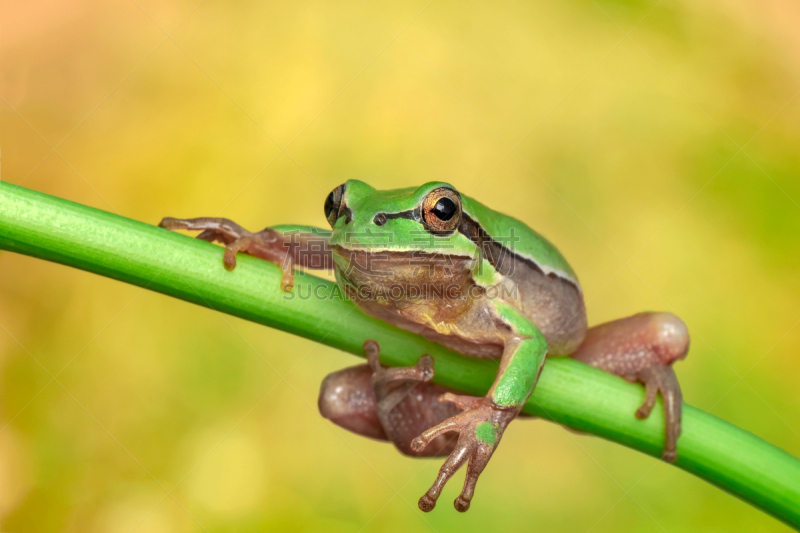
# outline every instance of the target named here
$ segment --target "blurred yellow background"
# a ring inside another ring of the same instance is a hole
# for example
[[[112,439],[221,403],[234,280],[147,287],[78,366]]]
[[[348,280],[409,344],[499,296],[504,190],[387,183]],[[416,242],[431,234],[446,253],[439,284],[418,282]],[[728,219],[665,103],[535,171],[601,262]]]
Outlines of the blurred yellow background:
[[[0,3],[0,161],[1,179],[154,224],[163,216],[227,216],[252,229],[280,223],[325,224],[321,206],[328,191],[348,178],[361,178],[382,189],[440,179],[541,231],[560,247],[582,279],[592,324],[650,309],[670,310],[687,321],[694,341],[689,358],[677,366],[686,399],[800,456],[800,245],[800,5],[790,0],[529,2],[224,2],[220,0],[37,0]],[[330,348],[101,277],[0,251],[0,531],[439,531],[535,529],[541,531],[787,531],[785,526],[689,474],[617,445],[539,421],[515,422],[481,481],[471,511],[461,516],[450,507],[464,473],[449,485],[436,512],[424,516],[415,506],[442,461],[404,459],[390,446],[351,435],[326,423],[315,410],[319,383],[327,373],[360,361]]]

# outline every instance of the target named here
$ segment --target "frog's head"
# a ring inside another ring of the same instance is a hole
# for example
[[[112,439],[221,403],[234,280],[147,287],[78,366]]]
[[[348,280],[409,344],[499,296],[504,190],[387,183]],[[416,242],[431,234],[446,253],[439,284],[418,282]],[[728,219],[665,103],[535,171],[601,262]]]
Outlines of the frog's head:
[[[458,232],[462,216],[462,197],[452,185],[442,182],[430,182],[414,188],[379,191],[362,181],[350,180],[332,190],[326,199],[324,206],[326,217],[333,230],[330,241],[332,245],[349,250],[358,249],[370,251],[420,251],[446,253],[452,255],[472,255],[474,247],[470,240]]]
[[[336,188],[329,194],[325,202],[325,214],[332,228],[329,240],[336,266],[337,279],[349,288],[357,288],[357,297],[362,300],[380,302],[380,317],[413,290],[418,295],[429,290],[442,295],[445,287],[467,287],[472,281],[475,261],[479,256],[476,246],[462,231],[462,219],[467,220],[462,208],[462,198],[453,186],[442,182],[432,182],[413,188],[380,191],[361,181],[351,180]],[[425,313],[426,306],[413,306]],[[381,297],[388,293],[392,298]],[[377,298],[362,295],[371,294]]]

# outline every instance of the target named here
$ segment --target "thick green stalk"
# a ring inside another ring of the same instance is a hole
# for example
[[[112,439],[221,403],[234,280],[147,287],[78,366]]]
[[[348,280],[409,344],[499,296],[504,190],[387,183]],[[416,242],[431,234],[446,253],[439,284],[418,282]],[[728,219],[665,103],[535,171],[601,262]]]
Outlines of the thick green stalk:
[[[293,298],[280,290],[281,272],[275,265],[247,256],[240,256],[238,267],[231,273],[222,268],[222,248],[153,226],[2,182],[0,186],[0,248],[76,267],[143,287],[312,339],[361,356],[364,339],[375,339],[381,344],[383,361],[391,365],[413,365],[422,353],[432,353],[436,362],[436,381],[469,394],[482,395],[488,390],[495,374],[497,362],[466,358],[409,333],[364,315],[350,302],[342,299],[332,283],[309,275],[298,274]],[[703,411],[684,404],[683,433],[679,440],[677,466],[735,495],[796,528],[800,528],[800,460],[753,435]],[[523,411],[587,433],[594,434],[654,456],[659,456],[663,441],[663,416],[659,405],[645,422],[632,416],[643,399],[643,388],[564,357],[548,361],[539,384]]]

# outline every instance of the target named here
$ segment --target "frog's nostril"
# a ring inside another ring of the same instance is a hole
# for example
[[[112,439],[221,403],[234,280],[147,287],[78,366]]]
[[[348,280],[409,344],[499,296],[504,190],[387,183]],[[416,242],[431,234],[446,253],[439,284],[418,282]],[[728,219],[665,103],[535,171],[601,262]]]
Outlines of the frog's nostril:
[[[387,219],[386,215],[382,213],[378,213],[374,218],[373,221],[376,225],[381,226],[382,226],[386,223]]]

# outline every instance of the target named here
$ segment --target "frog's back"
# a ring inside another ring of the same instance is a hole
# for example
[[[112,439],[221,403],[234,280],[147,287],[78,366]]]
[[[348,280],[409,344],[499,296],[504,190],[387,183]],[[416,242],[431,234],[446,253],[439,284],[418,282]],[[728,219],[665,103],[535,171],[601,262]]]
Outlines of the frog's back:
[[[516,304],[522,313],[537,326],[547,339],[551,355],[568,354],[575,350],[584,338],[587,326],[586,312],[581,289],[574,271],[560,252],[548,240],[520,221],[491,209],[465,195],[462,199],[465,218],[463,224],[467,225],[472,238],[479,242],[497,271],[513,281],[519,292]]]

